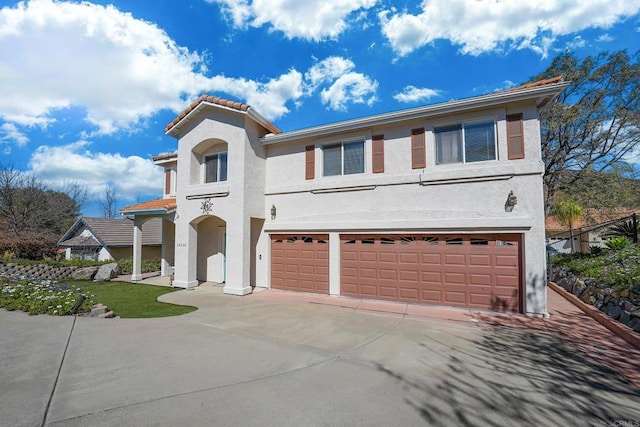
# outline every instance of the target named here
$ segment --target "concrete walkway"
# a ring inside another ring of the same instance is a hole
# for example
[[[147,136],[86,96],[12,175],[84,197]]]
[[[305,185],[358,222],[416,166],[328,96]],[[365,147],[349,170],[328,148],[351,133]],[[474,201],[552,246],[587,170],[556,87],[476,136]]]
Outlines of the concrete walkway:
[[[199,306],[199,310],[179,317],[151,319],[106,319],[34,316],[0,310],[0,426],[111,426],[115,425],[156,426],[269,426],[348,425],[362,426],[465,425],[517,426],[576,425],[613,425],[617,421],[640,421],[640,388],[622,376],[623,358],[628,357],[630,370],[639,359],[630,347],[559,302],[549,320],[456,310],[444,315],[414,307],[386,309],[374,303],[333,297],[331,305],[300,294],[264,290],[245,297],[223,296],[221,287],[206,285],[190,290],[163,295],[163,301]],[[603,364],[605,359],[619,359],[616,366]]]

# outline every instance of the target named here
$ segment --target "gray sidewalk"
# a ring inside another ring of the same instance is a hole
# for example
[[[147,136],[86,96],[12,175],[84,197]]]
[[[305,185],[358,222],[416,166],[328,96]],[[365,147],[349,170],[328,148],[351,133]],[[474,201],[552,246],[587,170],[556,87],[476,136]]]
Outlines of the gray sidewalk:
[[[239,297],[223,295],[220,287],[204,286],[191,291],[182,291],[162,296],[166,301],[200,306],[200,310],[178,317],[154,319],[109,319],[77,318],[54,391],[55,379],[74,320],[0,311],[0,424],[10,426],[40,426],[46,415],[46,425],[75,426],[271,425],[286,426],[316,425],[399,426],[426,425],[610,425],[617,420],[640,420],[640,390],[570,342],[543,331],[522,327],[480,326],[476,323],[412,317],[405,314],[359,311],[338,306],[271,299],[268,294]]]

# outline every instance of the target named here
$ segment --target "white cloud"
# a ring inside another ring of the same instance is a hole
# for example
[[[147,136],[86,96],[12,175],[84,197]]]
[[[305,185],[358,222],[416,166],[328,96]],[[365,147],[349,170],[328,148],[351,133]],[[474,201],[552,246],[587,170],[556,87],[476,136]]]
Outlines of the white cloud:
[[[12,142],[21,147],[27,144],[29,139],[25,134],[18,130],[14,123],[3,123],[0,127],[0,140],[3,141]]]
[[[162,170],[153,164],[153,160],[135,156],[123,156],[117,153],[102,153],[89,150],[90,142],[84,141],[79,141],[71,144],[59,146],[40,146],[33,153],[30,162],[31,173],[53,188],[59,188],[70,182],[76,182],[86,185],[90,198],[98,199],[102,197],[107,186],[114,184],[119,199],[123,201],[134,201],[141,194],[161,194]]]
[[[317,94],[309,89],[301,72],[291,69],[281,75],[257,80],[219,75],[210,77],[206,75],[207,64],[204,56],[180,46],[155,24],[138,19],[111,6],[103,6],[90,3],[61,2],[50,0],[33,0],[0,9],[0,77],[3,89],[0,99],[0,124],[47,127],[61,118],[61,112],[72,107],[84,112],[87,129],[82,132],[85,137],[110,134],[120,131],[134,131],[160,110],[168,109],[177,113],[203,93],[227,94],[249,104],[269,120],[276,120],[289,112],[291,107],[300,105],[302,97]],[[378,83],[361,74],[347,75],[336,69],[331,76],[324,76],[323,84],[330,81],[343,86],[342,93],[337,87],[322,97],[342,109],[347,102],[369,102],[372,98],[366,95],[367,90],[375,92]],[[238,13],[237,20],[244,20],[241,9],[247,2],[228,0],[224,4]],[[353,72],[354,63],[339,58],[332,61],[345,63],[345,73]],[[315,7],[324,11],[327,7],[342,10],[340,5],[327,6],[319,3]],[[253,2],[252,11],[266,7],[260,2]],[[373,1],[358,0],[357,5],[373,4]],[[273,6],[287,8],[287,4],[280,2]],[[312,78],[316,87],[322,83]]]
[[[205,0],[209,3],[213,2],[218,3],[223,14],[236,28],[246,28],[249,20],[251,19],[252,14],[252,10],[247,0]]]
[[[364,26],[369,25],[361,13],[377,4],[379,0],[234,0],[206,0],[207,2],[219,4],[223,13],[235,27],[244,29],[248,26],[260,27],[269,24],[273,30],[283,32],[286,37],[318,41],[337,38],[350,24],[358,23]]]
[[[305,78],[307,85],[307,91],[312,92],[316,90],[318,86],[325,83],[334,81],[338,78],[350,72],[355,68],[355,64],[351,60],[336,56],[332,56],[314,64],[305,74]]]
[[[323,104],[329,104],[330,109],[341,111],[347,110],[347,103],[366,104],[370,106],[377,100],[376,93],[378,85],[377,81],[373,81],[366,76],[360,73],[350,72],[336,79],[334,83],[321,91],[321,99]]]
[[[600,35],[597,39],[598,42],[610,42],[614,40],[614,39],[611,35],[607,34]]]
[[[410,85],[403,89],[403,91],[393,96],[398,102],[408,103],[419,102],[424,102],[428,101],[432,98],[440,96],[441,92],[438,90],[427,88],[418,88],[414,86]]]
[[[461,53],[475,55],[505,47],[530,48],[544,56],[556,36],[566,35],[588,28],[607,28],[619,21],[640,11],[640,5],[638,1],[618,0],[585,0],[578,2],[571,2],[560,0],[551,0],[544,2],[521,2],[502,0],[423,0],[421,13],[416,15],[391,9],[379,13],[383,33],[389,41],[396,54],[403,56],[423,46],[440,39],[449,40],[452,44],[460,46]]]
[[[578,36],[574,37],[574,39],[566,44],[566,48],[570,50],[572,50],[585,47],[586,46],[586,42],[582,37],[578,35]]]
[[[99,133],[110,133],[121,128],[130,128],[140,120],[150,116],[162,108],[179,109],[185,96],[193,96],[206,79],[196,71],[204,65],[201,56],[177,45],[165,32],[154,24],[133,18],[130,14],[121,12],[112,6],[102,6],[89,3],[56,2],[51,0],[33,0],[0,10],[0,79],[3,83],[3,95],[0,99],[0,115],[4,120],[25,124],[48,124],[55,111],[73,106],[83,106],[87,112],[86,120],[97,128]]]
[[[329,108],[334,110],[345,111],[348,103],[372,105],[377,99],[376,94],[378,86],[378,82],[361,73],[353,71],[356,65],[351,60],[336,56],[332,56],[314,64],[305,74],[305,90],[307,94],[314,93],[319,87],[323,87],[320,94],[322,103],[329,104]]]

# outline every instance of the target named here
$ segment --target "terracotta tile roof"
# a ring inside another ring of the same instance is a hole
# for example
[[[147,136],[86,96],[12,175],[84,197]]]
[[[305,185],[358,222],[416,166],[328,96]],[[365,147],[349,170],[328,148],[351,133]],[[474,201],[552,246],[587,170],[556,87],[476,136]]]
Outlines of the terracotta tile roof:
[[[505,92],[521,90],[533,88],[547,85],[552,84],[560,83],[564,82],[563,76],[557,76],[552,78],[532,82],[505,90]]]
[[[120,210],[122,213],[139,211],[152,210],[157,210],[164,209],[167,211],[175,210],[177,206],[175,198],[167,198],[165,199],[157,199],[144,202],[129,206],[126,207]]]
[[[182,112],[171,122],[164,129],[165,133],[167,132],[183,119],[188,114],[196,108],[199,104],[203,102],[207,102],[219,105],[240,111],[245,113],[250,107],[250,106],[241,102],[233,101],[222,98],[206,95],[202,95],[188,107]]]
[[[154,156],[152,158],[153,162],[158,161],[166,160],[179,157],[177,153],[169,153],[171,154],[166,154]]]

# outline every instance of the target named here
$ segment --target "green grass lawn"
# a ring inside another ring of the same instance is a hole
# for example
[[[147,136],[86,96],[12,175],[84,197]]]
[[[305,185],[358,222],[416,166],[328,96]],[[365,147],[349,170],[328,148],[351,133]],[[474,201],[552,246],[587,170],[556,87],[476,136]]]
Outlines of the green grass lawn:
[[[69,281],[72,285],[83,289],[86,293],[94,295],[96,301],[105,305],[121,318],[145,318],[174,316],[196,311],[196,307],[157,302],[157,298],[161,295],[179,290],[161,286],[134,284],[122,282]]]

